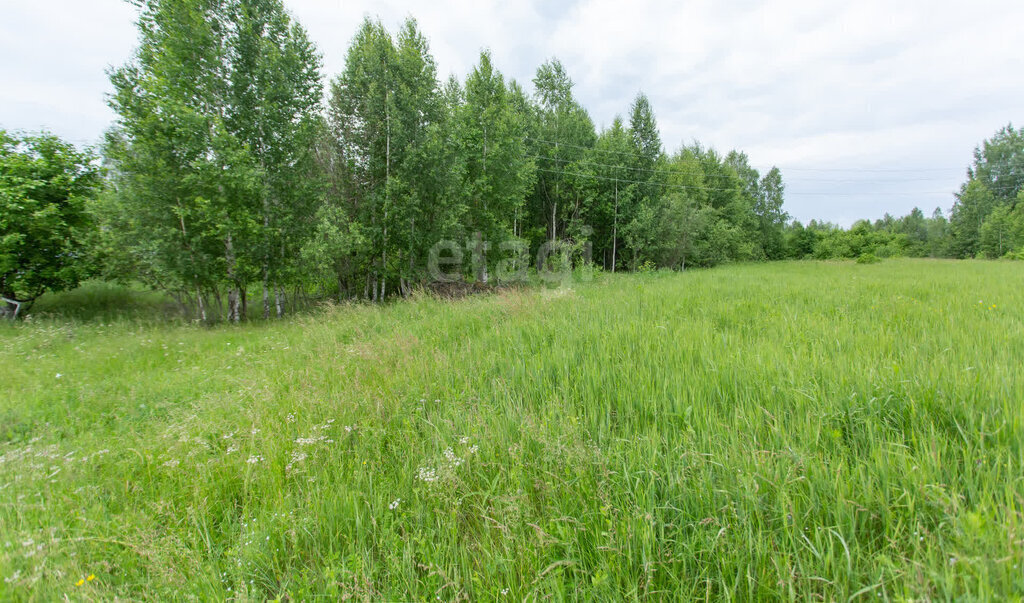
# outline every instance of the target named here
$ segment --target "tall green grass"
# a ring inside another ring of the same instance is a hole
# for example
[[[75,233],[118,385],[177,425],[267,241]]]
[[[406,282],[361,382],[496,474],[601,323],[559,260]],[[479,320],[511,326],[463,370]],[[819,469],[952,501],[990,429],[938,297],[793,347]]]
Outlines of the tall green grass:
[[[339,307],[281,322],[219,327],[43,320],[0,330],[0,599],[332,598],[381,599],[794,599],[859,600],[1024,597],[1024,273],[1013,263],[900,260],[878,264],[798,263],[735,266],[683,274],[607,275],[573,288],[520,290],[451,302],[422,298],[381,307]]]
[[[164,322],[184,319],[184,311],[167,295],[144,289],[141,285],[125,286],[99,281],[89,281],[70,291],[43,294],[31,307],[30,321],[122,322]]]

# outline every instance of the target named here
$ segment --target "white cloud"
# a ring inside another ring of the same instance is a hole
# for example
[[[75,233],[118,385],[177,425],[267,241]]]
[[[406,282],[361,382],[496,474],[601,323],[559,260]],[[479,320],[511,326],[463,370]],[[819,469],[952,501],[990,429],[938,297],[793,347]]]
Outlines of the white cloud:
[[[905,212],[918,203],[929,213],[934,206],[948,207],[975,145],[1020,114],[1024,88],[1024,54],[1019,51],[1019,25],[1024,19],[1024,5],[1014,1],[946,2],[863,0],[855,3],[781,2],[739,2],[643,0],[627,4],[608,0],[582,0],[560,3],[456,0],[441,3],[285,0],[323,52],[328,76],[341,71],[347,46],[364,16],[377,16],[392,29],[412,14],[429,38],[443,79],[451,72],[464,77],[483,48],[490,48],[500,69],[528,86],[539,63],[558,55],[577,84],[577,94],[599,126],[626,112],[640,88],[651,97],[668,150],[695,139],[720,149],[742,148],[758,167],[782,166],[790,194],[786,208],[799,219],[824,218],[847,224],[858,218]],[[126,60],[135,42],[133,7],[115,0],[55,0],[45,3],[4,3],[0,8],[0,125],[14,129],[47,128],[80,142],[96,140],[113,118],[102,97],[110,88],[103,70]],[[804,171],[840,167],[844,172]],[[905,170],[898,172],[855,171],[859,169]]]

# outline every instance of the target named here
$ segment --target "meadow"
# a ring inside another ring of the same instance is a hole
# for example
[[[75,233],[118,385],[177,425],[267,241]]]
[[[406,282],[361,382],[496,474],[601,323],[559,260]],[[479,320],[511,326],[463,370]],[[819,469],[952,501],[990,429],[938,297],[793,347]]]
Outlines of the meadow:
[[[263,600],[509,600],[724,599],[873,600],[1021,598],[1024,593],[1024,278],[1019,262],[891,260],[880,263],[800,262],[732,266],[682,273],[604,275],[563,288],[533,287],[449,301],[424,296],[385,305],[332,306],[282,321],[206,327],[161,316],[152,298],[123,313],[49,316],[0,329],[0,600]]]

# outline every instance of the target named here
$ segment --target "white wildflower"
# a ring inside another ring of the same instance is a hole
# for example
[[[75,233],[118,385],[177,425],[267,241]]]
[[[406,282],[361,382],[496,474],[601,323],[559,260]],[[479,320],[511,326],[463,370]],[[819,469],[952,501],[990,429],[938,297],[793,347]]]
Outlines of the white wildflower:
[[[426,467],[420,467],[417,472],[417,479],[429,483],[435,482],[437,479],[437,475],[436,471],[432,468]]]
[[[453,468],[458,467],[464,462],[464,459],[457,457],[451,448],[447,448],[443,453],[446,459]]]
[[[468,450],[469,454],[475,454],[478,450],[478,445],[472,445]]]
[[[261,455],[252,455],[246,460],[247,464],[256,464],[264,460],[264,457]]]
[[[291,472],[295,464],[303,462],[308,456],[305,452],[297,451],[293,451],[291,455],[290,461],[285,468],[287,472]]]
[[[295,422],[295,418],[294,414],[290,413],[289,413],[286,418],[286,422],[289,423],[293,423]]]
[[[177,459],[171,459],[163,463],[164,468],[165,467],[172,468],[177,467],[180,463],[181,462]]]
[[[401,498],[397,498],[389,504],[389,509],[393,511],[397,509],[401,501]]]
[[[468,436],[463,436],[460,440],[460,444],[464,445],[468,444],[468,443],[470,439]]]
[[[233,444],[228,447],[226,453],[229,454],[239,451],[239,447]]]
[[[306,446],[313,445],[319,442],[326,442],[330,443],[334,441],[329,439],[328,439],[326,435],[321,435],[316,437],[302,438],[298,438],[293,441],[300,446]]]

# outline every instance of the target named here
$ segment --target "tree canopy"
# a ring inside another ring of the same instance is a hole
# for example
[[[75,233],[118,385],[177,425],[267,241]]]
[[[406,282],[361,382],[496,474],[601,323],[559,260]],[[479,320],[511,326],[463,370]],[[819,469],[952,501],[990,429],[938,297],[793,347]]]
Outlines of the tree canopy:
[[[580,101],[566,66],[554,57],[538,67],[530,91],[503,75],[486,49],[464,79],[439,80],[428,40],[411,17],[392,33],[379,21],[366,18],[351,41],[343,70],[330,78],[325,100],[320,54],[280,0],[138,0],[139,45],[130,62],[110,72],[114,91],[108,100],[118,117],[103,146],[104,179],[90,156],[48,135],[18,138],[2,133],[0,294],[26,301],[46,290],[71,287],[88,274],[141,281],[172,293],[202,319],[244,319],[250,295],[262,293],[262,316],[283,315],[289,303],[307,297],[382,300],[439,279],[439,264],[448,279],[482,282],[523,275],[528,265],[541,270],[546,253],[559,248],[571,268],[590,263],[610,271],[655,268],[687,269],[737,261],[906,255],[928,257],[1016,257],[1024,252],[1024,134],[1009,124],[979,146],[951,211],[860,221],[848,229],[822,222],[793,223],[784,208],[786,184],[778,166],[759,172],[741,149],[722,152],[696,141],[674,150],[664,148],[654,105],[642,91],[606,126],[598,127]]]
[[[17,135],[0,130],[0,296],[18,302],[31,302],[47,291],[57,291],[75,287],[92,269],[88,255],[92,221],[88,206],[100,183],[100,172],[94,157],[49,134]]]

